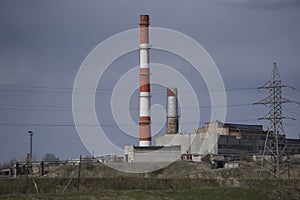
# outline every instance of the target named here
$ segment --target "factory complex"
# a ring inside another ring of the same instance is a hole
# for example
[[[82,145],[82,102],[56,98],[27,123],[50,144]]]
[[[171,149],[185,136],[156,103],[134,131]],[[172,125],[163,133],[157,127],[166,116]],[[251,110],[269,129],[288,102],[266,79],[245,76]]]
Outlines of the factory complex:
[[[243,158],[261,159],[262,160],[269,156],[270,160],[275,157],[278,161],[282,158],[288,159],[290,155],[300,154],[300,139],[288,139],[284,133],[278,135],[276,131],[268,130],[264,130],[262,125],[258,125],[227,123],[216,120],[217,121],[206,122],[202,128],[195,127],[194,133],[179,133],[179,126],[178,97],[181,93],[177,88],[171,87],[166,88],[166,104],[167,116],[166,133],[155,135],[153,139],[151,136],[151,120],[150,109],[151,105],[150,70],[149,58],[151,45],[149,43],[149,15],[140,15],[140,42],[139,47],[140,55],[139,59],[140,63],[139,80],[139,146],[129,145],[124,146],[124,156],[110,155],[94,156],[91,158],[77,158],[62,162],[58,160],[52,161],[32,162],[32,131],[29,131],[30,137],[30,151],[25,162],[16,162],[13,167],[1,170],[0,175],[9,176],[13,176],[23,175],[31,173],[44,175],[47,167],[61,165],[80,165],[81,162],[99,162],[120,165],[122,167],[134,167],[135,164],[128,164],[131,163],[150,165],[150,163],[158,164],[166,162],[169,163],[177,161],[184,160],[191,162],[197,162],[208,161],[212,163],[215,161],[222,161],[226,165],[230,161],[239,160]],[[272,154],[269,150],[282,149],[284,153]],[[236,163],[231,163],[234,168]]]
[[[149,33],[148,29],[149,23],[149,15],[141,15],[140,18],[140,110],[139,123],[140,131],[139,146],[127,145],[124,148],[124,162],[169,162],[179,160],[201,161],[205,156],[210,155],[221,156],[230,158],[244,156],[256,156],[263,155],[266,143],[267,136],[272,132],[264,130],[262,125],[255,125],[239,124],[223,123],[219,121],[211,122],[207,122],[203,128],[198,128],[193,134],[182,134],[178,132],[178,117],[178,93],[177,88],[167,88],[167,127],[166,134],[154,136],[155,146],[151,142],[151,128],[150,105],[151,90],[150,89],[150,76],[149,53],[150,48],[149,41]],[[285,143],[287,147],[286,152],[289,154],[300,154],[300,139],[287,139],[285,135],[279,135],[280,143]]]
[[[155,138],[155,142],[156,146],[150,147],[139,147],[131,145],[125,147],[125,155],[124,162],[161,162],[173,160],[185,160],[197,162],[202,161],[202,159],[208,155],[222,157],[222,159],[238,159],[242,156],[249,157],[258,157],[262,156],[268,131],[264,130],[263,129],[262,125],[232,124],[226,123],[225,124],[218,122],[213,122],[205,123],[205,126],[197,129],[196,133],[190,134],[180,134],[182,133],[171,134],[167,133],[163,135],[157,135]],[[280,139],[285,141],[287,145],[287,152],[291,155],[300,154],[300,139],[289,139],[284,136]]]

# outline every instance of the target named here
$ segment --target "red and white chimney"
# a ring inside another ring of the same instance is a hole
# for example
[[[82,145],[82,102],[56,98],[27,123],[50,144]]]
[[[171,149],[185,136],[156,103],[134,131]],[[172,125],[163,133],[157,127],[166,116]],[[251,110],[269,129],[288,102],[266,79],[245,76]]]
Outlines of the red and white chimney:
[[[177,98],[178,96],[177,92],[177,88],[167,88],[167,134],[177,134],[178,132],[178,102]]]
[[[151,129],[150,106],[150,76],[149,55],[149,51],[150,47],[149,42],[149,29],[148,31],[149,23],[149,15],[140,15],[140,104],[139,121],[140,133],[139,146],[146,147],[151,146]]]

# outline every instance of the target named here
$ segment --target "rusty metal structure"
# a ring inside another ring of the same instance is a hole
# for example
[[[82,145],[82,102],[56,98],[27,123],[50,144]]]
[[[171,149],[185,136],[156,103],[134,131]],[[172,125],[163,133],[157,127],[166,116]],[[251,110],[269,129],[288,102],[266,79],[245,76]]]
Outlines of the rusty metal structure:
[[[150,89],[150,77],[149,54],[150,47],[149,42],[149,29],[148,31],[149,23],[149,15],[140,15],[140,47],[139,45],[140,51],[140,96],[139,125],[140,135],[139,142],[139,146],[146,147],[151,146],[151,127],[150,106],[150,96],[151,98]]]
[[[167,88],[167,134],[177,134],[178,132],[178,101],[177,97],[178,93],[177,92],[177,88]]]

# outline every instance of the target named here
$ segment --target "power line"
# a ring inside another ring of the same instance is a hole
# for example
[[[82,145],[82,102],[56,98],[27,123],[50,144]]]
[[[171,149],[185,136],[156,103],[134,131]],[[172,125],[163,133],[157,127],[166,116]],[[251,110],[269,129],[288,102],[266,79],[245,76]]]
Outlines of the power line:
[[[16,87],[27,88],[40,89],[65,90],[69,90],[74,91],[72,90],[79,91],[94,91],[91,89],[82,88],[64,87],[56,87],[44,86],[26,85],[12,84],[0,83],[0,86],[7,87]],[[223,88],[227,91],[242,90],[255,90],[258,88],[254,87],[241,87],[239,88]],[[116,91],[131,91],[130,89],[124,90],[116,90],[108,89],[98,88],[95,90],[106,91],[111,91],[109,92]],[[220,91],[224,89],[222,89],[212,89],[212,91]],[[165,90],[157,90],[160,91],[164,91],[165,93]],[[189,90],[192,91],[196,91],[194,90]],[[183,90],[186,91],[188,90]],[[207,91],[209,90],[204,90]]]
[[[117,110],[119,111],[138,110],[138,107],[130,107],[128,108],[124,107],[104,108],[98,108],[92,109],[92,107],[80,107],[73,109],[71,108],[73,107],[45,106],[36,106],[22,105],[24,106],[16,105],[0,105],[0,110],[21,110],[38,111],[42,110],[43,111],[95,111],[108,111]],[[225,107],[223,106],[230,107],[243,107],[254,106],[251,104],[233,104],[229,105],[218,105],[214,106],[210,105],[202,106],[189,106],[181,107],[182,110],[200,108],[198,109],[203,109],[215,107]],[[151,108],[154,109],[158,109],[160,110],[162,108]]]
[[[80,66],[80,64],[76,65],[69,65],[51,66],[43,64],[30,65],[28,64],[8,64],[2,63],[1,65],[0,63],[0,68],[5,68],[28,69],[47,70],[78,70]],[[239,68],[237,69],[244,68],[250,68],[248,67],[255,68],[260,68],[264,67],[266,63],[265,62],[262,62],[258,63],[252,63],[233,65],[226,65],[226,68],[234,69]],[[128,66],[134,66],[134,65],[138,66],[138,63],[129,63],[127,64],[111,64],[109,70],[115,70],[113,69],[120,70],[125,70],[132,69]],[[289,68],[290,69],[297,69],[298,65],[293,67],[289,64],[281,63],[277,63],[285,67],[283,69]],[[179,66],[179,65],[174,68],[176,69],[186,69],[186,67],[184,66]],[[91,66],[94,67],[99,67],[102,65],[94,65],[96,66]],[[129,68],[124,68],[127,66]]]
[[[100,124],[102,123],[96,124],[53,124],[34,123],[0,123],[0,126],[4,126],[23,127],[66,127],[73,127],[77,126],[92,127],[113,127],[130,126],[134,127],[138,126],[138,122],[134,123],[136,124]],[[258,120],[255,118],[249,119],[237,119],[235,120],[233,119],[229,121],[234,121],[234,123],[237,123],[242,122],[240,123],[249,122],[253,122]],[[201,121],[197,122],[186,122],[182,125],[187,124],[204,123],[207,121]],[[166,124],[164,123],[152,123],[153,126],[163,126]],[[284,123],[287,125],[293,126],[300,127],[299,125],[288,123]]]
[[[99,123],[99,125],[97,124],[61,124],[51,124],[33,123],[0,123],[0,126],[21,126],[42,127],[73,127],[77,126],[94,127],[112,127],[129,126],[138,126],[138,122],[135,124],[103,124]],[[165,125],[165,123],[152,123],[153,126],[161,126]],[[188,123],[183,123],[186,124],[194,124],[197,122],[186,122]]]
[[[93,93],[97,95],[106,95],[104,94],[110,95],[114,93],[117,94],[134,94],[134,93],[138,94],[138,87],[135,91],[129,90],[116,90],[100,89],[96,89],[96,91],[94,91],[86,89],[81,89],[72,91],[71,89],[49,89],[43,90],[45,89],[40,88],[33,90],[22,89],[10,88],[0,88],[0,92],[16,93],[20,93],[41,94],[46,93],[53,94],[66,94],[70,95],[73,94],[89,94]],[[181,94],[192,94],[207,93],[210,91],[204,90],[183,90],[185,91],[181,91]],[[229,89],[225,89],[226,92],[230,92],[251,90],[255,90],[257,88],[231,88]],[[165,90],[154,90],[150,93],[155,94],[165,94]],[[211,90],[211,92],[220,91],[222,90]]]

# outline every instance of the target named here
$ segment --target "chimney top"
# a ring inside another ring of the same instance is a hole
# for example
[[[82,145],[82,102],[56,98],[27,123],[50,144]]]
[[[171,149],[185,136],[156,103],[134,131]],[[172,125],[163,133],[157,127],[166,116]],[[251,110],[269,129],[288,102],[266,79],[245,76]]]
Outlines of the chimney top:
[[[150,22],[149,24],[149,15],[140,15],[140,25],[142,25],[149,26]]]

